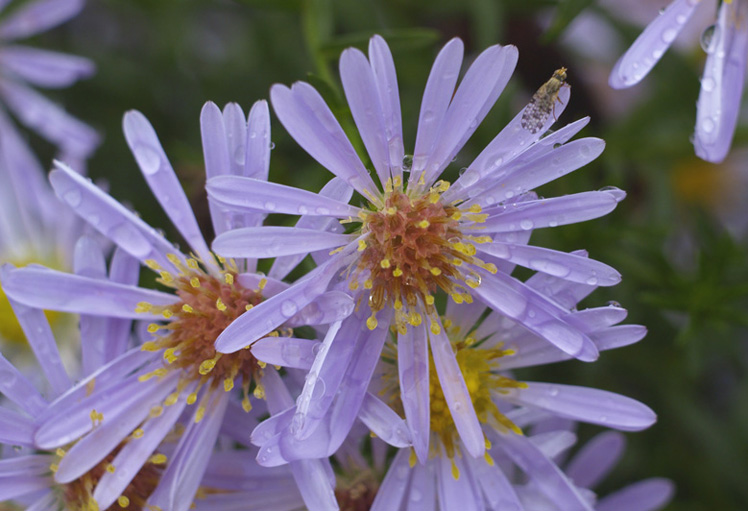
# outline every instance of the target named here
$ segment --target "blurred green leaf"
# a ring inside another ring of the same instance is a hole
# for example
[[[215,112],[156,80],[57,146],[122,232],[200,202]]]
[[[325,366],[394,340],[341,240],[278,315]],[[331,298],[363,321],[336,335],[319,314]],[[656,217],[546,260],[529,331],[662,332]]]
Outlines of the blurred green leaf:
[[[543,36],[542,42],[546,44],[557,39],[570,23],[585,9],[594,3],[594,0],[562,0],[556,10],[555,15],[550,27]]]
[[[433,29],[423,28],[410,28],[406,29],[381,30],[374,32],[362,32],[336,37],[331,40],[321,48],[325,56],[331,59],[337,59],[341,52],[347,48],[353,46],[362,49],[366,49],[370,38],[376,33],[385,38],[389,47],[391,48],[393,52],[411,50],[430,47],[439,41],[440,37],[439,31]]]
[[[303,4],[303,0],[233,0],[240,3],[249,5],[253,7],[272,10],[299,11]]]

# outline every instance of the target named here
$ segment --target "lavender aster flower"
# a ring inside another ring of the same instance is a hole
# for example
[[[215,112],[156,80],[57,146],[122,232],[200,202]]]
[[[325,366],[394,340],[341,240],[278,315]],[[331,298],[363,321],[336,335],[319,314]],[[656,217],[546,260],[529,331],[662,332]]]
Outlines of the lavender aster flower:
[[[94,71],[94,64],[85,58],[19,45],[14,41],[36,35],[61,24],[78,14],[84,5],[84,0],[33,0],[21,5],[7,14],[0,22],[0,98],[5,106],[25,125],[59,147],[64,157],[78,160],[87,158],[99,143],[99,137],[94,130],[68,114],[60,107],[32,89],[29,84],[44,88],[66,88],[78,80],[91,76]],[[0,109],[0,132],[13,129],[4,112]],[[8,7],[9,1],[3,1],[0,6],[0,11]]]
[[[65,455],[55,476],[60,483],[75,480],[98,463],[144,421],[151,417],[150,427],[142,427],[142,445],[157,446],[183,412],[191,418],[157,486],[146,505],[172,511],[187,510],[192,502],[237,385],[241,388],[241,406],[247,413],[252,407],[249,394],[252,387],[255,398],[265,398],[264,366],[246,349],[227,356],[214,350],[215,339],[227,325],[260,302],[285,288],[283,283],[252,273],[254,260],[226,260],[210,252],[185,195],[151,125],[140,112],[129,112],[124,119],[125,136],[139,166],[157,199],[195,255],[184,255],[150,226],[61,162],[49,177],[56,194],[80,216],[120,248],[159,274],[158,281],[174,293],[139,288],[135,283],[124,284],[98,280],[87,275],[72,275],[37,267],[11,270],[2,281],[6,295],[24,305],[100,317],[152,320],[141,348],[145,356],[132,375],[115,389],[97,391],[81,402],[58,408],[43,421],[35,434],[35,443],[44,449],[66,445],[74,434],[83,437]],[[246,120],[239,106],[230,103],[223,112],[210,102],[202,109],[201,124],[207,177],[228,173],[264,179],[268,172],[270,124],[266,102],[257,102]],[[333,291],[281,324],[257,337],[292,336],[292,327],[302,324],[322,324],[345,317],[353,308],[349,296]],[[214,206],[212,213],[214,229],[219,233],[234,225],[254,225],[263,221],[263,213],[231,213]],[[124,467],[113,461],[118,473],[137,471],[145,459],[137,453]],[[105,508],[116,498],[116,483],[94,497]],[[100,427],[91,429],[91,409],[104,416]]]
[[[428,400],[428,393],[413,382],[428,364],[427,345],[430,339],[433,351],[449,355],[435,367],[441,378],[461,380],[434,303],[438,289],[457,303],[471,303],[475,297],[569,355],[589,362],[599,356],[597,347],[573,314],[530,286],[508,275],[516,264],[587,285],[615,285],[621,278],[614,269],[585,257],[526,245],[533,228],[551,227],[598,217],[611,211],[624,194],[617,189],[583,193],[550,199],[538,199],[531,189],[579,168],[599,156],[605,142],[591,137],[568,142],[589,120],[580,120],[540,139],[555,118],[548,114],[540,130],[523,129],[521,112],[508,124],[452,185],[438,178],[477,127],[508,82],[518,58],[514,46],[493,46],[477,57],[455,91],[464,48],[460,39],[451,40],[438,55],[426,85],[411,168],[405,168],[399,100],[394,63],[384,39],[372,38],[368,58],[355,48],[344,51],[340,66],[343,85],[353,115],[382,187],[377,187],[321,96],[309,84],[297,83],[291,88],[276,84],[271,91],[272,103],[282,123],[307,152],[370,201],[361,209],[329,196],[249,179],[222,177],[209,180],[208,191],[212,200],[238,211],[266,211],[303,215],[296,227],[258,227],[232,230],[217,236],[213,249],[232,257],[278,257],[269,275],[285,275],[285,258],[316,250],[319,267],[293,285],[236,320],[217,338],[216,349],[229,353],[241,349],[260,332],[275,328],[331,286],[346,285],[360,306],[352,316],[330,328],[312,366],[292,421],[288,415],[281,448],[287,459],[331,454],[341,444],[361,405],[390,327],[398,331],[402,388],[416,399],[406,402],[406,416],[417,415]],[[457,420],[470,454],[478,457],[485,451],[483,436],[474,417]],[[450,407],[468,409],[469,398],[463,384],[459,391],[446,396]],[[569,98],[569,87],[561,87],[555,113],[558,117]],[[351,226],[348,234],[327,227],[331,217]],[[324,442],[304,442],[318,427],[328,434]],[[412,428],[428,439],[428,422]],[[417,442],[419,456],[426,455],[422,440]],[[319,225],[299,225],[315,217]]]
[[[704,160],[718,163],[724,160],[729,150],[737,123],[748,60],[748,3],[743,0],[724,0],[720,6],[716,24],[706,32],[706,50],[708,54],[701,82],[701,88],[697,105],[697,117],[694,138],[695,153]],[[616,64],[609,79],[610,85],[615,88],[629,87],[639,82],[651,69],[668,49],[699,4],[699,0],[674,0],[645,30]]]

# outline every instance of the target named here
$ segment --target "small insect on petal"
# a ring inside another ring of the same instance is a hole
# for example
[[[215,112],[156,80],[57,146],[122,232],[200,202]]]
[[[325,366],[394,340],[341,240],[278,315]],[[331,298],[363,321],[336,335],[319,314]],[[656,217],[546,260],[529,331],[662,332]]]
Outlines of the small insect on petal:
[[[522,114],[521,123],[522,128],[533,134],[537,133],[543,126],[551,113],[552,113],[561,88],[564,84],[567,77],[566,73],[567,69],[563,67],[554,72],[551,78],[538,89],[533,96]]]

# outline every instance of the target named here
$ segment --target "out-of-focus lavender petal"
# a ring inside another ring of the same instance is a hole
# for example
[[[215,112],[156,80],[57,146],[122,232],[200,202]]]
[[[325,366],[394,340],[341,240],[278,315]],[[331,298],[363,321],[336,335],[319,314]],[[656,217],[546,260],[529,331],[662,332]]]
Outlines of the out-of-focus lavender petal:
[[[320,345],[319,341],[298,338],[270,337],[265,337],[257,341],[251,345],[251,349],[253,356],[259,360],[268,364],[286,367],[308,370],[312,367],[313,362]]]
[[[187,511],[192,503],[214,447],[230,395],[221,389],[212,393],[210,400],[206,405],[205,418],[199,422],[191,421],[187,427],[179,443],[177,448],[161,478],[159,485],[147,501],[147,505],[156,506],[173,511]]]
[[[11,110],[22,123],[59,147],[65,152],[82,157],[88,156],[100,142],[100,137],[92,128],[68,114],[61,107],[22,83],[6,79],[0,79],[0,94],[3,98],[7,107]]]
[[[482,497],[479,492],[480,490],[472,484],[472,478],[469,473],[465,473],[467,468],[463,458],[456,456],[450,459],[446,456],[439,456],[436,463],[437,487],[437,492],[440,509],[482,509]],[[457,469],[459,477],[454,476],[453,467]]]
[[[18,405],[20,409],[33,416],[37,416],[46,407],[46,402],[29,380],[4,357],[0,353],[0,393],[4,394],[9,400]]]
[[[469,454],[474,457],[482,456],[485,451],[485,443],[483,433],[468,390],[450,341],[441,325],[437,323],[441,333],[429,335],[431,351],[442,391],[456,428],[465,447]]]
[[[321,295],[311,303],[304,308],[287,322],[288,326],[293,327],[307,325],[317,325],[333,323],[344,319],[350,315],[353,311],[355,304],[352,298],[346,293],[342,291],[330,291]]]
[[[0,407],[0,442],[11,445],[18,445],[34,447],[32,435],[34,426],[30,420],[15,411]]]
[[[654,66],[670,46],[693,13],[700,0],[674,0],[655,20],[651,22],[622,57],[618,61],[614,67],[609,78],[609,86],[618,89],[632,86],[639,82]]]
[[[365,195],[365,190],[375,194],[377,189],[367,171],[331,111],[317,91],[307,83],[297,82],[290,88],[276,84],[271,89],[271,101],[280,121],[300,146],[322,165],[337,176],[342,178],[358,191]]]
[[[295,215],[350,217],[356,217],[360,209],[345,203],[309,191],[256,179],[237,176],[221,176],[209,180],[206,187],[210,199],[215,201],[224,206],[237,211],[262,211],[270,213],[281,213]]]
[[[437,139],[434,143],[433,149],[426,164],[425,182],[429,184],[438,176],[457,154],[480,124],[503,90],[510,78],[518,60],[518,52],[516,47],[495,45],[484,50],[471,65],[458,87],[450,103]]]
[[[478,483],[482,491],[486,501],[487,509],[491,510],[512,511],[524,511],[511,483],[507,479],[507,477],[498,465],[486,463],[483,459],[479,459],[474,462],[468,461],[472,472]]]
[[[57,496],[53,491],[49,491],[35,501],[28,507],[27,506],[26,511],[56,511],[58,505]]]
[[[0,38],[7,40],[19,39],[31,36],[47,30],[65,22],[76,15],[83,7],[86,0],[38,0],[29,2],[17,10],[7,19],[0,23]]]
[[[393,177],[402,176],[402,169],[404,153],[400,101],[395,67],[389,47],[381,36],[375,35],[369,41],[369,57],[384,118],[384,125],[388,154],[390,171]]]
[[[694,139],[694,145],[697,156],[710,162],[719,163],[725,159],[731,145],[738,119],[745,80],[746,67],[748,60],[748,27],[740,21],[748,16],[748,6],[743,2],[723,2],[720,8],[716,34],[709,50],[702,79],[700,92],[697,104],[697,116]]]
[[[334,490],[334,483],[331,483],[327,475],[327,471],[323,465],[328,460],[315,459],[310,460],[301,460],[295,461],[290,464],[292,473],[306,505],[308,509],[313,510],[317,509],[334,511],[339,509]]]
[[[126,113],[123,119],[123,130],[128,144],[143,174],[155,197],[180,233],[198,255],[207,263],[212,260],[212,256],[198,225],[188,200],[152,126],[142,113],[133,110]]]
[[[50,182],[57,195],[81,217],[93,227],[128,253],[142,262],[148,259],[153,259],[166,268],[173,268],[165,254],[178,252],[167,240],[139,218],[97,187],[61,162],[55,162],[56,168],[50,172]]]
[[[592,259],[541,247],[496,242],[477,245],[478,250],[533,270],[549,274],[556,277],[572,281],[586,283],[590,285],[613,286],[620,282],[622,276],[616,270],[605,264]]]
[[[225,257],[240,257],[263,258],[291,255],[311,251],[329,249],[345,245],[352,241],[352,236],[307,229],[288,227],[262,226],[237,229],[223,233],[215,239],[212,245],[215,252]]]
[[[414,185],[426,167],[427,161],[437,139],[458,79],[463,56],[464,46],[461,40],[453,37],[441,50],[435,60],[430,72],[424,92],[420,111],[409,185]]]
[[[107,331],[105,337],[106,340],[104,362],[109,362],[121,355],[127,350],[130,337],[131,323],[128,319],[107,318]],[[109,279],[113,282],[119,283],[124,285],[135,286],[138,282],[140,268],[139,261],[120,248],[118,246],[113,253],[110,266]]]
[[[391,445],[401,448],[408,448],[412,443],[412,438],[408,431],[408,427],[405,421],[395,412],[381,400],[372,394],[367,392],[364,397],[361,407],[359,411],[358,417],[371,431],[377,437]]]
[[[509,390],[503,397],[508,400],[517,404],[538,407],[552,412],[562,417],[601,425],[627,431],[636,431],[644,429],[652,425],[656,420],[656,416],[650,408],[640,402],[624,396],[597,389],[564,385],[528,382],[526,388]]]
[[[216,350],[225,353],[229,353],[239,350],[253,341],[264,336],[292,317],[300,310],[325,291],[330,281],[334,277],[341,265],[345,263],[345,259],[342,257],[331,260],[324,265],[317,268],[286,290],[262,302],[233,321],[219,336],[216,340]]]
[[[675,489],[673,483],[667,479],[657,478],[651,478],[628,486],[599,500],[596,506],[596,511],[655,511],[661,509],[672,499]]]
[[[436,478],[431,465],[418,464],[411,468],[410,485],[406,511],[416,511],[437,509],[436,505],[437,494],[435,486]],[[375,511],[373,506],[371,511]]]
[[[8,271],[3,280],[3,289],[8,296],[27,306],[50,310],[124,318],[141,319],[158,318],[157,315],[135,312],[138,303],[147,302],[156,305],[169,305],[178,301],[178,297],[157,291],[115,283],[110,281],[89,278],[31,266]]]
[[[93,62],[85,58],[23,46],[13,45],[0,49],[0,66],[12,72],[32,84],[43,87],[52,88],[67,87],[80,79],[89,77],[94,73],[95,69]]]
[[[482,231],[490,233],[511,232],[563,225],[580,222],[604,216],[615,208],[618,202],[613,194],[603,191],[592,191],[545,199],[516,203],[508,203],[502,207],[503,209],[495,213],[491,213],[488,219],[480,225]]]
[[[359,50],[352,47],[343,51],[340,59],[339,66],[341,79],[346,98],[356,125],[381,183],[385,183],[390,176],[390,165],[387,141],[385,139],[385,122],[379,93],[377,89],[372,69],[364,54]]]
[[[122,493],[173,427],[186,405],[185,392],[174,405],[165,408],[162,415],[145,421],[141,427],[144,435],[136,441],[130,441],[126,443],[110,463],[116,468],[116,472],[104,472],[93,493],[94,498],[101,509],[108,509]]]
[[[82,374],[87,375],[103,365],[105,346],[109,341],[105,336],[108,318],[104,317],[81,314],[79,325],[81,337],[81,348]],[[74,251],[74,273],[83,277],[102,280],[106,280],[106,264],[103,252],[97,242],[89,236],[83,236],[77,241]]]
[[[601,351],[629,345],[637,342],[643,338],[646,334],[647,330],[644,326],[638,325],[620,325],[603,331],[592,334],[592,339]]]
[[[0,478],[0,502],[4,502],[51,487],[54,483],[50,477],[37,476],[33,477],[26,475],[18,476],[4,477]]]
[[[29,475],[43,475],[49,473],[49,465],[55,457],[43,454],[37,454],[35,455],[24,455],[13,458],[7,458],[0,461],[0,477],[28,474]]]
[[[613,431],[607,431],[599,434],[585,444],[580,450],[568,463],[565,470],[567,475],[577,486],[592,489],[609,474],[622,455],[625,448],[625,437],[620,433]]]
[[[401,449],[394,458],[386,475],[377,493],[370,511],[384,511],[401,510],[402,503],[409,485],[410,478],[408,476],[411,472],[408,459],[410,452],[406,449]]]
[[[567,451],[576,443],[577,439],[576,435],[570,431],[558,430],[554,430],[536,433],[533,429],[533,435],[528,438],[546,457],[557,461],[561,455]]]
[[[425,323],[408,329],[405,334],[399,336],[397,345],[398,355],[397,360],[403,409],[413,440],[413,447],[420,462],[425,463],[428,458],[428,451],[430,435],[430,391],[429,370],[428,337]]]

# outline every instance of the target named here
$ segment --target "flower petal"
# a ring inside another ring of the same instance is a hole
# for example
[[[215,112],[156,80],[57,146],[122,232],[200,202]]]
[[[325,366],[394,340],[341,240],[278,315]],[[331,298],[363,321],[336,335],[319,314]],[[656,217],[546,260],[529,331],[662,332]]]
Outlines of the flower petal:
[[[345,203],[311,192],[293,187],[245,177],[235,176],[221,176],[209,180],[206,187],[210,199],[217,202],[221,205],[239,211],[278,213],[318,216],[357,217],[360,209]]]
[[[623,454],[625,447],[625,438],[622,434],[615,431],[606,431],[589,440],[568,463],[565,470],[567,475],[577,486],[592,489],[607,476]]]
[[[421,463],[426,463],[428,456],[428,451],[430,435],[430,395],[428,337],[425,323],[419,326],[408,328],[405,334],[398,337],[397,350],[398,354],[397,360],[403,409],[413,441],[413,447]]]
[[[358,418],[363,422],[376,437],[393,446],[401,448],[406,448],[412,445],[413,441],[409,432],[407,423],[394,411],[382,401],[371,393],[367,392],[364,397],[361,407],[358,414]]]
[[[675,490],[673,483],[667,479],[657,478],[653,478],[635,483],[628,486],[623,489],[608,495],[598,501],[596,507],[596,511],[655,511],[664,507],[673,497]]]
[[[338,506],[334,490],[334,483],[331,482],[324,464],[330,462],[326,460],[316,459],[310,460],[301,460],[295,461],[290,464],[291,470],[300,492],[308,509],[312,510],[316,509],[323,510],[337,510]]]
[[[632,86],[639,82],[654,66],[670,46],[693,13],[700,0],[675,0],[653,21],[646,28],[622,57],[618,61],[614,67],[609,79],[609,86],[618,89]]]
[[[43,50],[26,46],[14,45],[0,49],[0,66],[34,85],[49,88],[68,87],[80,79],[89,77],[94,73],[95,69],[93,62],[85,58],[67,54]]]
[[[344,180],[363,195],[367,192],[375,194],[378,190],[339,124],[319,93],[307,83],[298,82],[290,89],[277,83],[271,89],[271,100],[277,116],[286,129],[301,147],[305,149],[312,157],[331,172]]]
[[[254,357],[263,362],[269,364],[276,366],[287,367],[308,370],[312,367],[316,354],[320,347],[320,342],[306,339],[289,337],[265,337],[257,341],[251,345],[251,351]]]
[[[513,389],[502,396],[507,399],[518,404],[540,408],[565,418],[592,423],[627,431],[636,431],[645,429],[653,424],[656,420],[656,416],[650,408],[643,404],[630,398],[602,390],[583,387],[541,383],[527,382],[527,388]]]
[[[349,244],[353,238],[349,235],[338,234],[322,231],[292,227],[260,226],[262,227],[249,227],[226,232],[217,237],[213,243],[213,251],[225,257],[241,257],[264,258],[291,255],[300,253],[333,248]]]
[[[7,40],[26,38],[47,30],[65,22],[80,12],[84,5],[84,0],[38,0],[33,2],[29,2],[17,10],[7,19],[0,24],[0,39]]]
[[[416,465],[413,470],[410,469],[408,460],[409,454],[409,450],[405,449],[400,449],[395,456],[383,480],[374,500],[371,507],[371,511],[387,511],[400,510],[408,488],[410,480],[409,474],[416,478],[416,471],[425,470],[421,465]]]
[[[287,325],[293,327],[308,325],[320,325],[333,323],[344,319],[350,315],[353,311],[355,304],[353,300],[348,294],[341,291],[330,291],[321,295],[294,316],[288,320]]]
[[[0,442],[11,445],[18,445],[35,448],[32,435],[34,430],[34,426],[31,420],[17,412],[6,408],[0,407]]]

